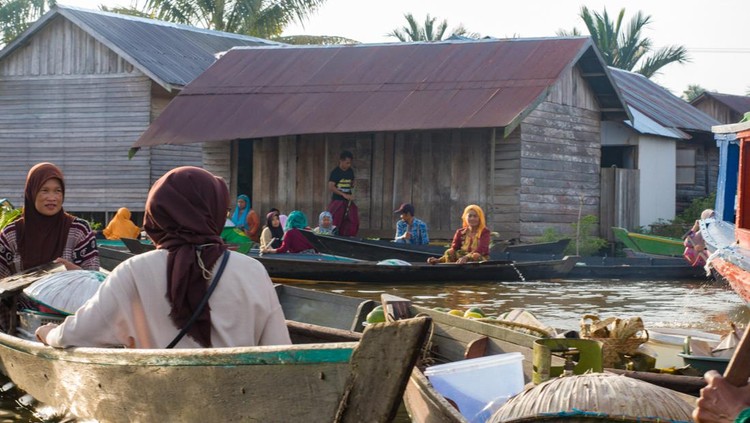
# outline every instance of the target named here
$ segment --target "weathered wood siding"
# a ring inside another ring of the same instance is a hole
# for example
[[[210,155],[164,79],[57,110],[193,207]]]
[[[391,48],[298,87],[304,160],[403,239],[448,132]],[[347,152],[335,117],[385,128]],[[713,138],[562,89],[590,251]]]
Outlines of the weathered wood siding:
[[[611,242],[615,241],[614,233],[610,230],[613,226],[631,229],[638,227],[638,212],[640,204],[639,186],[641,181],[639,169],[625,169],[613,167],[601,168],[601,188],[599,228],[600,236]]]
[[[724,104],[719,102],[714,99],[706,96],[702,101],[693,104],[693,106],[717,120],[723,124],[727,124],[739,122],[742,118],[742,114],[735,112]]]
[[[162,145],[148,148],[151,157],[150,168],[150,180],[151,184],[168,171],[179,166],[188,166],[186,165],[203,167],[202,148],[200,144],[188,144],[186,145]],[[164,88],[152,81],[151,98],[151,123],[156,119],[176,95],[176,93],[169,93]]]
[[[41,161],[50,161],[61,167],[66,176],[65,209],[74,212],[114,212],[120,207],[128,207],[135,213],[143,211],[148,190],[152,182],[167,170],[182,164],[202,165],[200,146],[176,147],[168,146],[141,150],[132,160],[128,160],[128,151],[134,142],[173,97],[123,58],[63,17],[57,17],[0,63],[0,152],[4,158],[0,173],[0,192],[17,204],[21,204],[25,177],[30,167]]]
[[[104,45],[100,43],[80,28],[61,16],[58,16],[34,36],[30,38],[28,43],[0,62],[0,75],[7,76],[75,75],[112,74],[132,73],[136,71],[131,64]]]
[[[572,234],[571,224],[577,221],[580,209],[582,215],[599,215],[600,189],[599,177],[601,152],[600,133],[601,124],[599,110],[594,95],[576,67],[565,73],[552,88],[547,98],[524,119],[520,126],[520,163],[519,206],[518,212],[509,211],[519,223],[519,233],[501,233],[501,238],[519,238],[526,243],[532,241],[550,227],[561,234]],[[496,210],[495,216],[502,211]],[[497,229],[503,229],[502,224]]]
[[[273,206],[287,213],[294,209],[302,210],[313,225],[320,212],[326,209],[331,197],[326,185],[331,170],[338,165],[338,155],[343,150],[352,151],[355,157],[353,165],[355,172],[355,195],[360,217],[360,235],[390,237],[395,233],[395,223],[398,217],[393,211],[403,202],[410,202],[415,206],[417,216],[429,224],[431,236],[435,238],[449,238],[460,223],[460,216],[466,205],[475,203],[487,209],[490,168],[490,130],[452,131],[310,135],[264,139],[243,142],[253,142],[253,207],[263,214]],[[204,160],[208,169],[209,160],[225,172],[228,167],[206,156]],[[206,145],[204,154],[210,150]]]
[[[711,193],[715,193],[717,189],[719,160],[719,152],[715,142],[709,134],[704,135],[694,135],[694,139],[678,141],[677,149],[690,149],[695,150],[695,184],[678,184],[676,192],[676,212],[680,214],[695,199],[709,196]]]

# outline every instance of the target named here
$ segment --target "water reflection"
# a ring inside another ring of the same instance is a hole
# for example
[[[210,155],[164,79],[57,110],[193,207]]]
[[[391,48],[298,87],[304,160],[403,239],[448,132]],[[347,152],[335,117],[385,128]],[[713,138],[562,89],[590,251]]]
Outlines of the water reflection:
[[[727,328],[727,322],[732,321],[745,325],[750,319],[750,311],[739,297],[725,284],[713,282],[683,281],[584,280],[560,280],[552,281],[504,282],[500,283],[420,284],[386,287],[376,284],[304,284],[305,287],[353,296],[378,300],[382,292],[407,298],[420,305],[431,307],[439,306],[464,310],[476,306],[480,307],[488,314],[496,315],[514,308],[526,308],[548,325],[566,329],[578,329],[581,315],[588,314],[624,317],[640,316],[648,327],[692,328],[709,331],[721,331]]]

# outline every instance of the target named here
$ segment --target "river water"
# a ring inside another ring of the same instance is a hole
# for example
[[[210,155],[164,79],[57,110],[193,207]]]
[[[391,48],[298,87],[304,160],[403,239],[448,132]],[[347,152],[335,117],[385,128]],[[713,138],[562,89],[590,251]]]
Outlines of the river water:
[[[471,307],[480,307],[487,315],[495,315],[516,308],[525,308],[547,325],[561,329],[579,329],[580,319],[585,314],[595,314],[601,317],[641,317],[647,328],[693,328],[717,333],[727,329],[730,321],[746,325],[750,319],[750,310],[738,296],[725,284],[718,282],[687,280],[555,280],[545,281],[420,284],[392,286],[361,283],[307,283],[294,285],[308,288],[379,301],[381,294],[386,293],[406,298],[417,304],[429,307],[445,307],[465,310]],[[50,410],[20,406],[18,399],[22,393],[13,390],[0,393],[0,423],[14,421],[36,422],[45,421],[67,421],[64,417],[49,417]],[[402,411],[396,421],[408,421]],[[0,387],[8,381],[0,376]]]

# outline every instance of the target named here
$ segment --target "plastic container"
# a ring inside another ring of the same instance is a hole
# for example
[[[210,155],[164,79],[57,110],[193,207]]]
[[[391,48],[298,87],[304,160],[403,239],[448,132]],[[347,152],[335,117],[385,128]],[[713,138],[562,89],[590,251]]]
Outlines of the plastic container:
[[[484,422],[493,410],[485,409],[489,406],[494,409],[500,406],[511,397],[522,391],[524,386],[524,381],[522,365],[523,355],[517,352],[513,352],[454,362],[430,367],[425,370],[425,374],[438,392],[455,403],[462,415],[466,417],[470,422]]]

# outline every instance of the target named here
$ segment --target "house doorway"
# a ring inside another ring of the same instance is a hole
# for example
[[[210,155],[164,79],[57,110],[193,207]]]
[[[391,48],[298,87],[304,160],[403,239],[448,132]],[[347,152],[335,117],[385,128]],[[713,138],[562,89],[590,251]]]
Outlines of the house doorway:
[[[248,196],[253,204],[253,195],[252,191],[253,183],[252,177],[253,171],[253,141],[249,139],[244,139],[238,141],[237,166],[237,195],[244,194]]]

